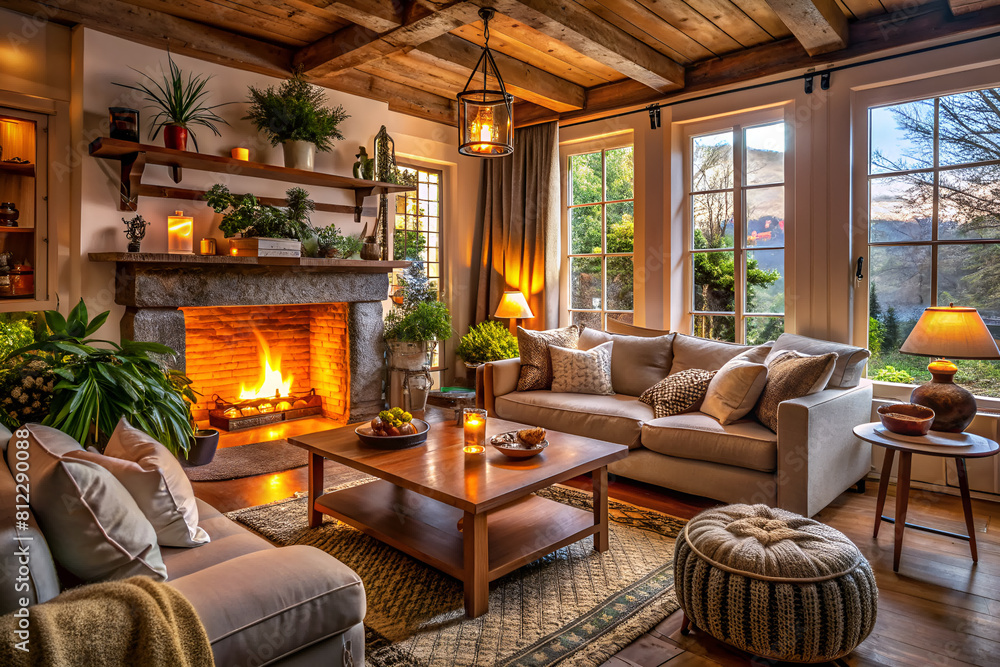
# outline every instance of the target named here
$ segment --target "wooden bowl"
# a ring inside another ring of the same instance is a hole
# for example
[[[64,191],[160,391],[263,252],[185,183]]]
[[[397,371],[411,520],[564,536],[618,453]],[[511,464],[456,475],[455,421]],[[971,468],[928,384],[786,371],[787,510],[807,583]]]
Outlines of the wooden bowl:
[[[549,444],[547,439],[535,445],[529,445],[522,442],[516,437],[516,431],[500,434],[490,439],[490,444],[501,453],[510,458],[519,459],[530,458],[542,452]]]
[[[935,417],[935,412],[930,408],[912,403],[900,403],[880,406],[877,410],[882,425],[891,432],[902,435],[917,436],[927,435]]]
[[[423,420],[414,418],[410,421],[417,429],[417,434],[394,436],[383,436],[375,435],[369,422],[359,425],[355,430],[358,437],[364,444],[372,447],[384,449],[404,449],[426,443],[429,431],[429,424]]]

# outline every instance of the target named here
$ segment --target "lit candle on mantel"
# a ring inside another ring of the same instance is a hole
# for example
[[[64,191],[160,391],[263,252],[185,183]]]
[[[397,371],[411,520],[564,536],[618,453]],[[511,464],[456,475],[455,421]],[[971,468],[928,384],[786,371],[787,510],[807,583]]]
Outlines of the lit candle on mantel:
[[[168,253],[174,253],[193,254],[193,217],[184,215],[182,211],[176,211],[174,216],[167,216],[168,224]]]
[[[463,451],[467,454],[482,454],[485,450],[485,441],[487,414],[486,410],[480,409],[466,409],[464,413],[464,447]]]

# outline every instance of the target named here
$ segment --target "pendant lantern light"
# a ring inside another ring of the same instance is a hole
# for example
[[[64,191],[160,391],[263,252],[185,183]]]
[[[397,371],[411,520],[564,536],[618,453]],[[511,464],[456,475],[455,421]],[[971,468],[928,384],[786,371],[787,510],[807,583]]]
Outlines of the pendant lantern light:
[[[513,153],[512,96],[507,93],[489,46],[489,21],[495,12],[488,8],[480,8],[479,13],[484,25],[484,49],[462,93],[458,94],[459,153],[479,157],[501,157]],[[482,65],[482,89],[470,89],[479,72]],[[489,80],[490,76],[496,79],[496,86],[491,90]]]

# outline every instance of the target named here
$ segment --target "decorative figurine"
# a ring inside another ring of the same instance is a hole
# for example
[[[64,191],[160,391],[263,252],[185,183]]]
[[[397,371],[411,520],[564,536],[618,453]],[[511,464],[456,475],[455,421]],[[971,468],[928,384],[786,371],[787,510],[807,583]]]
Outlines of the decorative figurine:
[[[137,215],[132,218],[127,220],[122,218],[125,228],[125,235],[129,241],[128,248],[128,252],[132,253],[136,253],[140,252],[140,246],[146,232],[147,223],[141,215]]]
[[[359,153],[355,155],[359,160],[354,163],[353,170],[354,177],[359,179],[374,180],[374,163],[373,159],[369,157],[365,146],[359,146]]]

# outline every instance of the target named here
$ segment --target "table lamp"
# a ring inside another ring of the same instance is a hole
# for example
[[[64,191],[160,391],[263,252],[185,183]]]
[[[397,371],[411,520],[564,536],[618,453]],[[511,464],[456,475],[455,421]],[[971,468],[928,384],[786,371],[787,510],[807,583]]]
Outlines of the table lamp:
[[[963,432],[975,417],[977,406],[972,393],[954,383],[953,379],[957,369],[956,365],[942,357],[947,356],[956,359],[1000,359],[1000,350],[977,310],[970,307],[958,307],[951,304],[947,307],[930,307],[925,310],[901,347],[900,352],[912,355],[938,357],[927,366],[933,378],[928,382],[915,388],[911,394],[910,401],[935,410],[935,418],[931,426],[932,430],[957,433]]]
[[[511,333],[516,336],[518,323],[519,319],[529,319],[535,317],[529,307],[523,294],[517,290],[505,291],[495,314],[496,318],[509,318],[509,328]]]

